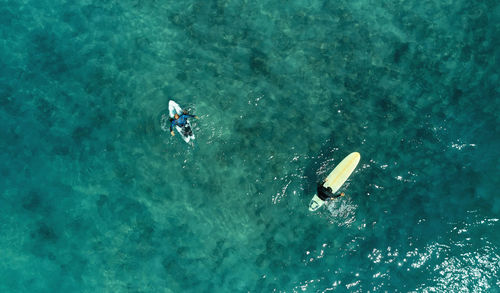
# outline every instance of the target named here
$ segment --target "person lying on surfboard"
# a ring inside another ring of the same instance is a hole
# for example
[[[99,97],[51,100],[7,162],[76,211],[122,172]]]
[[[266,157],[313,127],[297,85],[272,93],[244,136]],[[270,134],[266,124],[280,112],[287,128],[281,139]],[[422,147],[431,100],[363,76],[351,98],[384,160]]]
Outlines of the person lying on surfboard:
[[[198,116],[188,114],[185,110],[182,115],[179,116],[177,113],[174,116],[174,118],[170,118],[171,121],[170,130],[171,135],[174,136],[175,134],[173,130],[173,129],[176,125],[182,128],[183,128],[183,130],[189,133],[191,130],[188,125],[187,124],[187,119],[191,117],[198,119]],[[186,129],[186,128],[188,128],[190,129]]]
[[[323,186],[323,183],[318,183],[317,186],[317,194],[320,199],[324,201],[331,199],[335,199],[337,198],[346,195],[342,192],[337,194],[333,194],[331,191],[333,190],[329,187],[327,188]]]

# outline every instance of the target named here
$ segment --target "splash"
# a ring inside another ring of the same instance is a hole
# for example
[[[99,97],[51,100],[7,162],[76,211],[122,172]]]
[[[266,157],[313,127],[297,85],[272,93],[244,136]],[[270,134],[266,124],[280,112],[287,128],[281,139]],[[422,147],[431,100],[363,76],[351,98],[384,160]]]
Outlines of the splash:
[[[346,199],[342,199],[338,200],[331,201],[325,205],[326,207],[330,215],[329,214],[330,223],[335,223],[339,226],[350,226],[356,219],[356,213],[357,205],[353,204],[349,199],[345,200]]]

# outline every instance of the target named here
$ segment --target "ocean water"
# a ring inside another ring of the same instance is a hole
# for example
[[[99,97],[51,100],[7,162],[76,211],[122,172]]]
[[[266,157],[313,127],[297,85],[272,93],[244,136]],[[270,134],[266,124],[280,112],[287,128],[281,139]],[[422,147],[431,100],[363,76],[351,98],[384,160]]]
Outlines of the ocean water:
[[[0,0],[0,292],[499,292],[500,282],[500,169],[500,2],[493,0],[440,0],[241,1],[217,0],[189,1]],[[346,196],[313,214],[307,210],[316,185],[341,159],[354,150],[361,153],[361,162],[343,189]],[[166,111],[171,98],[201,118],[192,121],[197,138],[193,147],[161,130],[160,118]]]

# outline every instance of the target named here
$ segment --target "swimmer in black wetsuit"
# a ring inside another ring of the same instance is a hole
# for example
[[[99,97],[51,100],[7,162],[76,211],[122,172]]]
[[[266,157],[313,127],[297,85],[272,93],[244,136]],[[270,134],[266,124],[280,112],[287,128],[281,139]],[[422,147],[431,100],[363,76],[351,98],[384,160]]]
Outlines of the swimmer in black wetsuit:
[[[331,188],[327,187],[329,188],[324,187],[323,184],[325,182],[322,182],[317,184],[317,195],[321,200],[325,201],[331,199],[335,199],[339,197],[344,196],[344,193],[342,192],[337,194],[333,194]]]

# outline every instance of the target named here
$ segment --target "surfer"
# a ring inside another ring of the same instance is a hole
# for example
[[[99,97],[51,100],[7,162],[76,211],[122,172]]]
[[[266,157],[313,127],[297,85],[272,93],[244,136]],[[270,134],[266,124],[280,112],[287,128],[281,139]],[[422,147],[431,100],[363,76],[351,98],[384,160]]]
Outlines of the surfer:
[[[331,199],[335,199],[339,197],[344,196],[344,193],[342,192],[337,194],[333,194],[331,191],[333,190],[329,187],[324,187],[322,183],[318,183],[317,188],[317,194],[320,199],[324,201]]]
[[[170,118],[171,123],[170,128],[170,132],[173,137],[175,134],[173,130],[174,127],[177,126],[181,127],[184,130],[182,131],[186,133],[191,136],[192,132],[190,127],[187,123],[187,119],[193,117],[198,120],[198,116],[188,114],[187,111],[183,111],[183,114],[179,116],[176,112],[174,118]]]

